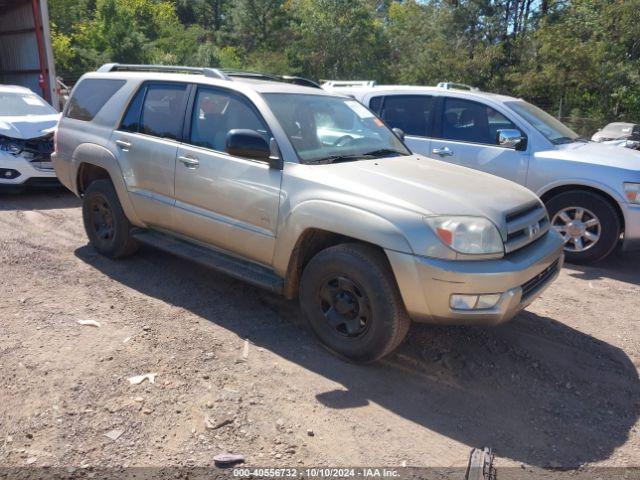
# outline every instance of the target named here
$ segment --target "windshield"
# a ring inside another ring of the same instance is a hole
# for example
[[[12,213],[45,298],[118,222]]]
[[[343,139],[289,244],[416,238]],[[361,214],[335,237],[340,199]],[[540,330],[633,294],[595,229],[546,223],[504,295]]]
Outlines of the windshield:
[[[40,97],[33,93],[19,92],[0,92],[0,116],[18,116],[41,115],[49,115],[58,113]]]
[[[523,117],[537,130],[549,140],[556,145],[560,144],[569,143],[579,140],[580,136],[568,127],[552,116],[541,109],[524,101],[513,101],[511,102],[506,102],[506,105]]]
[[[409,155],[410,153],[401,141],[371,111],[355,100],[337,97],[318,95],[269,93],[264,96],[271,109],[279,121],[303,163],[355,160],[374,157]]]

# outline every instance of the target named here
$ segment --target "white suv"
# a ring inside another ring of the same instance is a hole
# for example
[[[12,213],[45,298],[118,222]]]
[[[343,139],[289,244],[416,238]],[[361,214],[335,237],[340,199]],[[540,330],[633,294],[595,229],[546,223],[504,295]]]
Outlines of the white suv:
[[[406,136],[405,142],[414,152],[503,177],[525,186],[535,192],[547,206],[553,227],[564,236],[567,260],[584,263],[599,260],[610,254],[624,234],[623,250],[640,249],[640,152],[592,142],[584,139],[550,115],[521,99],[483,92],[459,85],[441,84],[437,87],[405,86],[376,86],[369,82],[333,82],[324,83],[323,88],[352,96],[379,115],[390,127],[402,129]]]
[[[59,119],[59,114],[43,99],[27,88],[15,86],[0,85],[0,189],[19,189],[26,186],[59,185],[49,157],[53,150],[53,137],[55,128]]]

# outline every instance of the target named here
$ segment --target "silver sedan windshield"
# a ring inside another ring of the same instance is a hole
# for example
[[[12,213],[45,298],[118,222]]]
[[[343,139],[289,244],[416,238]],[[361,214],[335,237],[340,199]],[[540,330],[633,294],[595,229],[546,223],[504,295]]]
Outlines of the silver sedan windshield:
[[[410,152],[391,130],[367,108],[355,100],[331,96],[295,94],[269,93],[264,96],[271,109],[282,126],[295,149],[302,163],[350,161],[368,158],[410,155]]]

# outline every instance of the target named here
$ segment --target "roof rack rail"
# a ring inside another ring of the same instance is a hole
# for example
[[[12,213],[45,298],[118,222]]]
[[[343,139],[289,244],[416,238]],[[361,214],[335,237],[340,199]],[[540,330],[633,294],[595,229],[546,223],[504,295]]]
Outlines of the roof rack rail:
[[[358,80],[351,81],[345,80],[346,81],[338,80],[326,80],[322,85],[323,88],[329,87],[327,88],[354,87],[372,87],[376,85],[376,81],[372,80],[366,80],[362,81]]]
[[[259,72],[224,69],[221,71],[230,77],[247,78],[288,83],[315,88],[321,88],[319,84],[309,79],[297,76],[281,75]]]
[[[207,77],[225,80],[230,80],[230,77],[221,70],[214,68],[181,66],[159,65],[126,64],[112,63],[107,63],[98,68],[97,72],[131,71],[144,72],[164,72],[201,74]]]
[[[476,87],[471,86],[466,84],[453,82],[440,82],[437,84],[437,88],[440,88],[448,90],[452,89],[461,90],[475,91],[479,91],[480,90]]]
[[[320,84],[312,80],[308,79],[304,77],[296,76],[283,75],[282,78],[285,81],[296,85],[312,87],[313,88],[321,88]]]

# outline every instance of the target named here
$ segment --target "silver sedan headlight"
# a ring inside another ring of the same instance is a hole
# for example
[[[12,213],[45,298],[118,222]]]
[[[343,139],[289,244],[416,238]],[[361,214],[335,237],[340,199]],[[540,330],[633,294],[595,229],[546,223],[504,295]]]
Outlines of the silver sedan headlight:
[[[482,217],[460,216],[439,216],[435,217],[425,217],[427,223],[442,242],[447,246],[457,252],[464,254],[495,254],[504,253],[504,247],[502,238],[496,226],[489,219]]]

